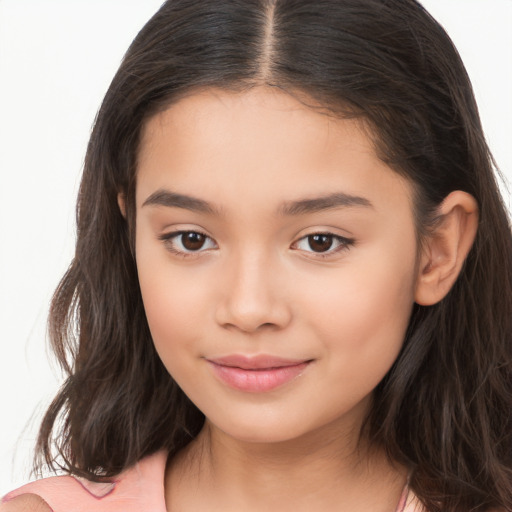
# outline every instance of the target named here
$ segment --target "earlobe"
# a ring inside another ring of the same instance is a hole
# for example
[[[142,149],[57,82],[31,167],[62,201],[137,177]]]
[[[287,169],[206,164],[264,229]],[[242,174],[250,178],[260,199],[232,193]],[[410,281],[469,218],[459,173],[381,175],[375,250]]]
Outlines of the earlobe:
[[[445,198],[439,209],[439,218],[434,228],[426,238],[420,259],[415,295],[415,301],[421,305],[432,305],[443,299],[456,281],[475,238],[478,225],[478,206],[476,200],[468,193],[460,191],[454,191]]]
[[[123,192],[119,192],[117,196],[117,200],[119,208],[123,217],[126,219],[126,196]]]

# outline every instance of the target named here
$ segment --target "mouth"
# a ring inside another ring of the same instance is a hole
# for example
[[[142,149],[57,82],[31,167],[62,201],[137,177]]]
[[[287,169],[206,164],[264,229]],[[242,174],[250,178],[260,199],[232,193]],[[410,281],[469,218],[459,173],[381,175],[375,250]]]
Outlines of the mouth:
[[[213,371],[216,377],[229,386],[240,391],[255,393],[267,392],[275,389],[293,380],[302,374],[313,360],[286,359],[267,355],[248,356],[238,355],[232,355],[213,359],[206,359]]]

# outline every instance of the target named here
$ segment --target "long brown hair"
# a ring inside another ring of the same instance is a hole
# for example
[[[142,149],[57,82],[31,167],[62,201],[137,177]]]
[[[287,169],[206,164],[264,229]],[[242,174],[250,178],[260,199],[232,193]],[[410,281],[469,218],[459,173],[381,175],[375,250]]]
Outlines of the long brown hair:
[[[472,194],[479,204],[480,224],[475,242],[456,284],[445,299],[431,307],[414,306],[404,346],[396,362],[374,392],[374,403],[364,431],[371,441],[385,447],[391,459],[412,466],[411,487],[430,511],[484,511],[500,506],[512,510],[512,239],[506,212],[496,184],[492,158],[485,141],[469,79],[457,51],[440,25],[415,0],[168,0],[140,32],[129,49],[103,101],[89,143],[78,201],[76,256],[53,297],[49,323],[52,345],[68,377],[43,419],[38,441],[36,467],[50,466],[93,479],[114,475],[160,448],[168,450],[171,456],[197,435],[205,418],[181,391],[156,355],[145,316],[133,257],[137,155],[141,129],[147,119],[195,89],[209,86],[241,91],[262,84],[309,95],[336,115],[362,116],[376,135],[376,148],[382,160],[413,183],[416,191],[415,213],[420,234],[442,200],[454,189]],[[126,196],[126,220],[121,214],[116,200],[120,191]]]

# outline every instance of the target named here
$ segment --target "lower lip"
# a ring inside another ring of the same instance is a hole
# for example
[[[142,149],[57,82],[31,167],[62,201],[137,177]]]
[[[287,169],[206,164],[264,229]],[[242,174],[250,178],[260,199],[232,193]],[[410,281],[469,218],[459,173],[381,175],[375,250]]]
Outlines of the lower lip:
[[[294,365],[274,368],[252,370],[222,365],[209,361],[211,367],[218,378],[231,387],[240,391],[256,393],[267,392],[275,389],[291,381],[300,375],[308,365],[309,361]]]

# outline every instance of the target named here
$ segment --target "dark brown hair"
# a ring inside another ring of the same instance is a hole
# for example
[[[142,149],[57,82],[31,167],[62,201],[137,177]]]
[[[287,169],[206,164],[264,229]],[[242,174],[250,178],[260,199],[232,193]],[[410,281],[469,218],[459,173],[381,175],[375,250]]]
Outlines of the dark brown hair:
[[[89,142],[78,202],[76,255],[53,298],[49,326],[53,347],[68,377],[46,414],[39,434],[37,468],[47,465],[91,478],[114,475],[162,447],[174,454],[196,436],[205,420],[201,412],[191,403],[169,375],[155,352],[145,317],[133,254],[137,155],[141,129],[148,118],[197,88],[216,87],[239,91],[259,85],[275,86],[291,93],[302,92],[337,115],[358,115],[372,128],[380,157],[415,185],[417,225],[421,233],[443,199],[454,189],[473,194],[479,205],[480,222],[476,240],[456,284],[445,299],[431,307],[414,306],[405,343],[397,361],[375,391],[373,408],[366,422],[365,436],[387,449],[390,458],[413,468],[411,487],[430,511],[484,511],[500,506],[512,510],[512,273],[512,239],[505,209],[496,184],[492,161],[482,130],[469,79],[453,43],[437,22],[415,0],[168,0],[140,32],[129,49],[103,101]],[[119,191],[126,195],[127,218],[122,217],[116,199]]]

